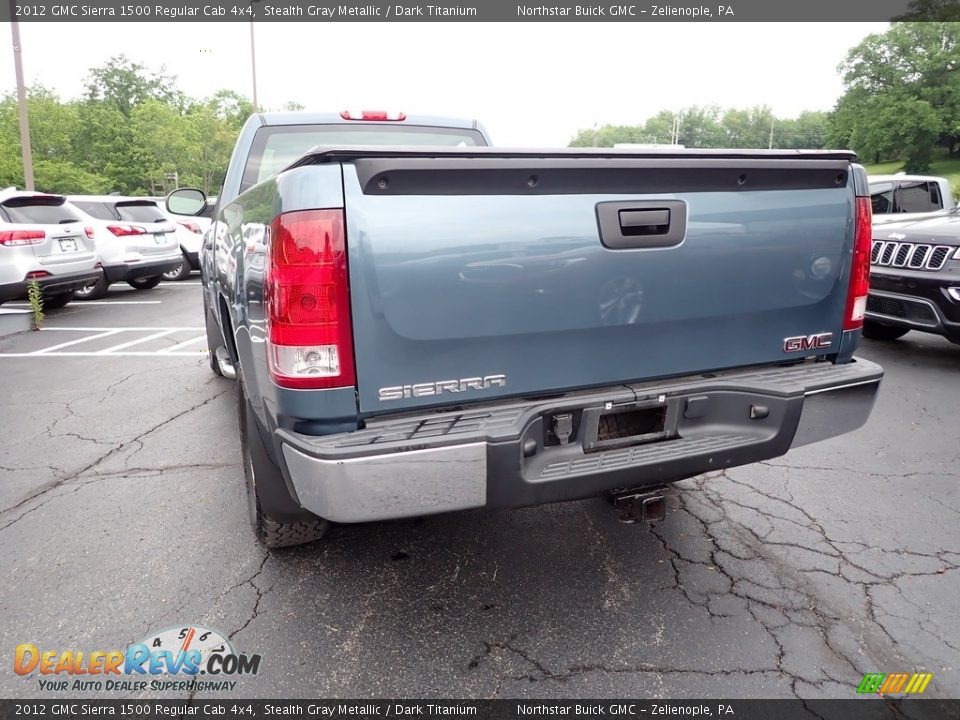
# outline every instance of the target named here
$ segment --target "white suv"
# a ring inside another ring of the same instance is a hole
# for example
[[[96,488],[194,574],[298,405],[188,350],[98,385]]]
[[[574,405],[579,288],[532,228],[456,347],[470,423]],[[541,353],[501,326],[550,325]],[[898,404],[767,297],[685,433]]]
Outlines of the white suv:
[[[77,299],[95,299],[105,295],[110,284],[124,280],[138,291],[153,288],[160,282],[164,273],[178,268],[183,261],[173,222],[168,219],[152,199],[115,196],[68,196],[69,202],[93,229],[97,252],[100,256],[104,272],[102,279],[76,292]]]
[[[176,230],[183,258],[183,262],[180,268],[164,273],[164,280],[174,281],[187,279],[193,270],[200,270],[199,256],[204,236],[212,223],[212,217],[215,199],[208,198],[207,206],[200,214],[193,216],[175,214],[170,212],[165,206],[165,198],[157,198],[152,198],[171,220],[176,223]]]
[[[94,248],[93,231],[76,212],[71,209],[63,196],[8,189],[0,191],[0,303],[12,300],[26,299],[30,282],[37,282],[43,290],[43,304],[46,309],[61,308],[72,299],[76,290],[99,282],[103,274]]]

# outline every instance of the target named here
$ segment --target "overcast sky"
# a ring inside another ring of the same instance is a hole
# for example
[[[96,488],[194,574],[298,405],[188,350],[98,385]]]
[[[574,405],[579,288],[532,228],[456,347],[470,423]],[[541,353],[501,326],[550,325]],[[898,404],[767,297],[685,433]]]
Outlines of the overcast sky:
[[[293,100],[315,110],[377,109],[478,118],[500,145],[566,145],[577,129],[600,124],[635,124],[661,109],[678,109],[693,104],[747,107],[766,103],[779,116],[794,116],[804,109],[830,109],[843,88],[836,69],[848,50],[869,33],[884,31],[886,23],[741,23],[349,23],[302,22],[298,23],[258,23],[255,28],[259,104],[270,110]],[[223,87],[251,95],[249,23],[183,23],[20,23],[26,81],[54,88],[64,97],[79,97],[87,70],[120,53],[153,69],[165,65],[189,96],[204,97]],[[5,92],[16,88],[10,43],[0,55],[0,86]]]

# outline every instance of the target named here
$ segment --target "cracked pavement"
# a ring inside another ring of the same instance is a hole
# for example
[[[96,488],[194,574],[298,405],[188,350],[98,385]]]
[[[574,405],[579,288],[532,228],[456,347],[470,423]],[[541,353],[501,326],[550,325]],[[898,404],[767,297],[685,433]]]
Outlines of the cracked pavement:
[[[234,385],[211,375],[203,357],[0,358],[4,388],[0,456],[0,651],[7,656],[0,687],[5,697],[42,697],[35,678],[16,677],[9,661],[16,643],[33,642],[45,648],[96,650],[123,647],[158,629],[187,623],[209,626],[227,634],[238,650],[263,656],[260,675],[239,679],[237,694],[248,697],[851,697],[864,672],[933,672],[928,697],[960,695],[960,443],[956,410],[960,405],[960,348],[914,332],[894,343],[864,342],[860,354],[883,365],[887,373],[870,423],[854,433],[765,462],[683,481],[671,489],[667,520],[654,526],[621,524],[603,499],[511,511],[486,511],[333,529],[324,542],[267,554],[249,532],[239,456]],[[200,325],[200,288],[162,285],[149,295],[162,305],[95,307],[75,303],[47,317],[55,325]],[[0,352],[22,351],[38,333],[0,339]]]

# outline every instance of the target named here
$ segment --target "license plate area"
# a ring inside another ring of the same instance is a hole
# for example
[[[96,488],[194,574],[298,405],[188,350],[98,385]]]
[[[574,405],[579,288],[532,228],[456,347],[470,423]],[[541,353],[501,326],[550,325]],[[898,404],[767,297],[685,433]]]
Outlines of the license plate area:
[[[594,409],[584,409],[582,424],[584,428],[583,445],[584,452],[588,453],[649,443],[676,438],[679,410],[679,404],[657,399]]]
[[[78,249],[77,241],[72,238],[59,239],[59,248],[60,252],[76,252]]]

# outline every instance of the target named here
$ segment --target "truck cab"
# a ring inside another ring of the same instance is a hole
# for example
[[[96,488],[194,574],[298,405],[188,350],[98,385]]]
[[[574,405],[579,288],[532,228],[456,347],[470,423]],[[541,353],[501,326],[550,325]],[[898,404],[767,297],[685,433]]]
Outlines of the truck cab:
[[[893,175],[877,175],[869,177],[869,182],[874,226],[907,220],[920,219],[933,214],[954,208],[953,193],[948,180],[942,177],[900,173]]]

